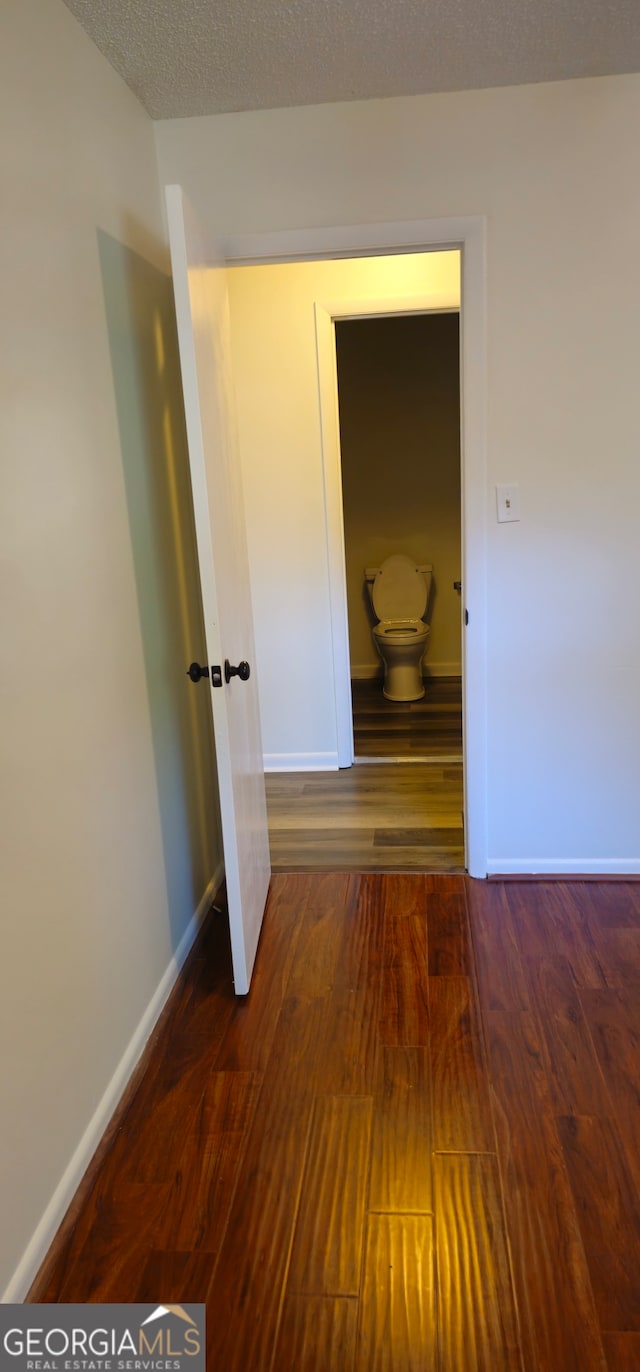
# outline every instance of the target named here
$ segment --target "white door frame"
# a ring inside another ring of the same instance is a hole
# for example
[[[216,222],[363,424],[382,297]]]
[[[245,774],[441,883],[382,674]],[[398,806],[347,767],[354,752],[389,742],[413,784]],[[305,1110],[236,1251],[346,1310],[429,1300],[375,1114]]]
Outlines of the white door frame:
[[[357,300],[341,300],[335,303],[315,302],[315,318],[324,485],[335,691],[338,767],[350,767],[355,759],[351,684],[343,497],[342,492],[342,467],[335,326],[335,321],[410,315],[460,310],[458,290],[393,299],[368,297]]]
[[[457,249],[461,250],[461,516],[463,604],[468,612],[468,624],[463,634],[463,748],[465,791],[464,810],[467,868],[471,877],[487,876],[486,599],[486,532],[487,512],[485,412],[487,385],[486,339],[486,230],[484,217],[471,217],[304,229],[225,238],[222,244],[229,265],[381,255],[388,253]],[[345,646],[339,642],[333,646],[337,661]]]

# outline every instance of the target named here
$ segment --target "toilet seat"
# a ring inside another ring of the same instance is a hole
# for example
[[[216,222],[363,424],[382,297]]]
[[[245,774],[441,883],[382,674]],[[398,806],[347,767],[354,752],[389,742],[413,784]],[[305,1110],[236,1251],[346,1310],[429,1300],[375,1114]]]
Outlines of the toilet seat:
[[[384,622],[410,623],[421,622],[427,606],[427,590],[423,573],[411,559],[402,554],[395,554],[385,560],[377,572],[372,589],[372,605],[379,621]]]
[[[382,620],[373,627],[374,638],[397,643],[416,643],[421,639],[426,639],[430,631],[429,626],[421,619],[406,618],[399,620],[390,619]]]

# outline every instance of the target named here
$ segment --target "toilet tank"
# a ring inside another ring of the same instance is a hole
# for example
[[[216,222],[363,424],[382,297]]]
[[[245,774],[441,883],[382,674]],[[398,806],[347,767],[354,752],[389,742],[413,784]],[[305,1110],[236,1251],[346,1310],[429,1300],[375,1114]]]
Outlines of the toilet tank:
[[[429,608],[433,575],[433,568],[432,564],[422,564],[417,566],[417,570],[424,576],[426,592],[425,617]]]
[[[365,568],[365,578],[369,600],[373,608],[373,585],[379,569],[377,566],[373,568]]]

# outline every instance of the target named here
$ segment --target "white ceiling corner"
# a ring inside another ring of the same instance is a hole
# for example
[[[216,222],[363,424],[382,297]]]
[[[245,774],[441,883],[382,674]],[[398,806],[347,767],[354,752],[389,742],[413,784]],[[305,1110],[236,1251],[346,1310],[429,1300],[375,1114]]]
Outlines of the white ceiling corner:
[[[468,89],[624,73],[640,70],[640,4],[634,0],[187,0],[65,0],[66,5],[154,119]]]

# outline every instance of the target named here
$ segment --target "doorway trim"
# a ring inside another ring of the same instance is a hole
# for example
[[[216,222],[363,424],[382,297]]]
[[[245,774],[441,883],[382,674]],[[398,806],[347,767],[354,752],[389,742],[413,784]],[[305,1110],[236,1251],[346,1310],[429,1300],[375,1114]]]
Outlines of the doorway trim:
[[[472,877],[486,877],[488,868],[487,817],[486,556],[487,493],[486,478],[486,405],[487,383],[486,333],[486,221],[478,216],[405,222],[292,229],[222,238],[222,247],[229,266],[328,258],[375,256],[393,253],[459,249],[461,253],[461,376],[460,380],[461,440],[461,523],[463,604],[469,614],[462,647],[464,700],[463,704],[464,814],[467,870]]]
[[[338,767],[350,767],[355,759],[351,693],[345,538],[342,490],[342,464],[339,413],[335,321],[388,317],[404,317],[419,314],[460,311],[459,293],[453,303],[451,292],[433,291],[427,294],[394,299],[369,297],[349,301],[342,299],[334,303],[316,302],[315,312],[321,435],[322,441],[327,543],[333,648]]]

